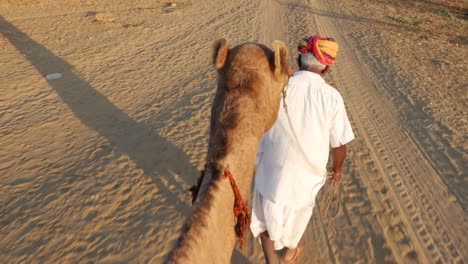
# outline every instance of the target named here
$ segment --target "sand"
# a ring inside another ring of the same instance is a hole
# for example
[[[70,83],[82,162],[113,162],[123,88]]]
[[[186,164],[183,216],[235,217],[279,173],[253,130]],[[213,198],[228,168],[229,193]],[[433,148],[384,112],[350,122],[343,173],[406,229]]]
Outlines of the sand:
[[[0,263],[162,263],[174,245],[190,209],[189,186],[195,183],[206,154],[209,116],[215,88],[215,72],[210,60],[213,41],[225,36],[233,45],[251,41],[269,44],[276,39],[284,40],[294,56],[297,38],[317,33],[335,38],[341,44],[338,59],[327,80],[343,95],[356,137],[349,145],[339,213],[332,224],[324,223],[316,210],[305,234],[306,248],[298,263],[468,263],[468,223],[467,137],[468,133],[466,4],[462,1],[440,0],[384,0],[328,1],[285,0],[237,1],[200,0],[160,1],[0,0]],[[262,263],[262,251],[256,240],[249,236],[247,250],[234,252],[231,263]],[[60,72],[61,78],[49,80],[45,76]]]

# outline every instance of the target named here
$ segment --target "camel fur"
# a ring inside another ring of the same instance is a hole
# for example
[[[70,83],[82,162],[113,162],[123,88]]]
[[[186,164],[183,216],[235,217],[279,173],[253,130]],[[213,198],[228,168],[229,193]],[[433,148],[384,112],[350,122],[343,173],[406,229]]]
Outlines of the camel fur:
[[[186,225],[178,244],[169,257],[169,263],[204,263],[229,263],[236,241],[234,226],[236,220],[233,213],[234,197],[229,180],[223,177],[225,169],[229,170],[234,177],[244,202],[251,197],[250,193],[258,144],[262,136],[275,122],[278,113],[281,92],[292,72],[289,62],[288,50],[282,42],[276,41],[272,43],[273,51],[262,44],[245,43],[230,49],[225,39],[221,39],[215,43],[214,54],[214,64],[217,71],[217,89],[211,111],[209,146],[207,155],[205,176],[201,184],[198,196],[194,204],[194,210]]]

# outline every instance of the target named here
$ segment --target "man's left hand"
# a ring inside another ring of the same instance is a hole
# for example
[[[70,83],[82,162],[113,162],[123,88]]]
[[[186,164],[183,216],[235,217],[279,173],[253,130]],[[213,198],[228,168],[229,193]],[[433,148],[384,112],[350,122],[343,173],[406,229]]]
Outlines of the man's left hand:
[[[339,172],[332,171],[332,177],[334,181],[338,183],[341,182],[342,178],[342,174],[343,173]]]

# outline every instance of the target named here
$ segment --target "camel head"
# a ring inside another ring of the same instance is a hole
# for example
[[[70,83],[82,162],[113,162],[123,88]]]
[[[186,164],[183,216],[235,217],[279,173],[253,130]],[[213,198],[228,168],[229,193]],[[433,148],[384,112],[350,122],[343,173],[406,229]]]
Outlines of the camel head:
[[[214,63],[217,70],[217,91],[212,110],[211,129],[216,131],[216,128],[227,129],[239,126],[244,127],[247,133],[254,135],[260,139],[263,135],[275,122],[278,114],[281,93],[292,72],[289,62],[288,48],[281,41],[274,41],[272,45],[273,50],[261,44],[246,43],[230,48],[224,38],[215,42]]]

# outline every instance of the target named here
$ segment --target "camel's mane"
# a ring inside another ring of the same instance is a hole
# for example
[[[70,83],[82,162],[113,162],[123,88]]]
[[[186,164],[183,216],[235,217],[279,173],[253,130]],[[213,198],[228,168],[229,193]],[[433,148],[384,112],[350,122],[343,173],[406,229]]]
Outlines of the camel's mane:
[[[208,217],[208,213],[213,205],[214,198],[217,192],[219,192],[219,185],[223,177],[217,177],[208,185],[207,191],[199,205],[195,210],[189,220],[185,223],[180,236],[177,242],[176,246],[170,254],[169,253],[168,259],[176,260],[184,257],[185,253],[190,246],[190,245],[187,241],[197,240],[205,225],[200,226],[196,225],[192,226],[192,223],[206,223],[206,218]]]

